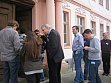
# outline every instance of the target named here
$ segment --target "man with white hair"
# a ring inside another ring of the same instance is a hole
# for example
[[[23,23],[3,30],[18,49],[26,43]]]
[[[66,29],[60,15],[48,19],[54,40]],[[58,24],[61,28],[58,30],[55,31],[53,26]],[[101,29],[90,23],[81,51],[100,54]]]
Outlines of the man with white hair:
[[[61,65],[62,60],[64,57],[64,55],[61,44],[60,36],[58,32],[50,27],[50,25],[46,24],[44,25],[42,25],[41,29],[43,33],[47,36],[46,47],[47,58],[49,70],[49,83],[61,83],[61,73],[60,75]]]

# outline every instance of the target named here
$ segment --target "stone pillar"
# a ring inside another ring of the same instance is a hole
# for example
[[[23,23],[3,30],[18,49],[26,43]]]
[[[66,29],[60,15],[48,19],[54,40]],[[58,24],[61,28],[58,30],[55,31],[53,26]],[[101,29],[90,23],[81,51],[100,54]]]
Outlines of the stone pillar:
[[[55,11],[56,9],[55,14],[55,20],[56,18],[55,23],[56,28],[55,29],[59,32],[61,37],[61,43],[63,48],[64,46],[64,36],[63,23],[63,7],[62,9],[63,0],[55,0]]]
[[[54,0],[46,0],[46,10],[47,22],[45,22],[51,26],[51,27],[55,28],[55,9]]]

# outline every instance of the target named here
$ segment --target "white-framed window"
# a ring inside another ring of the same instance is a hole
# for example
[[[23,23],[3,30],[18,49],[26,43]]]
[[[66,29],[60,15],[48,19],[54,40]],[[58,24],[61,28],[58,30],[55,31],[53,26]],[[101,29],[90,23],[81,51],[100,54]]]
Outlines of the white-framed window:
[[[110,27],[108,26],[106,26],[106,30],[108,35],[108,38],[110,38]]]
[[[106,0],[106,9],[109,10],[109,0]]]
[[[63,17],[64,27],[64,46],[69,46],[70,44],[70,40],[69,27],[69,12],[64,11],[63,13]]]
[[[101,24],[100,25],[100,39],[104,38],[103,37],[104,27],[103,26],[105,25]]]
[[[85,18],[80,16],[77,16],[77,24],[79,27],[79,32],[82,34],[84,32],[85,26]]]
[[[103,0],[99,0],[99,4],[103,6]]]
[[[94,35],[95,33],[96,35],[96,22],[95,21],[91,21],[91,29]]]

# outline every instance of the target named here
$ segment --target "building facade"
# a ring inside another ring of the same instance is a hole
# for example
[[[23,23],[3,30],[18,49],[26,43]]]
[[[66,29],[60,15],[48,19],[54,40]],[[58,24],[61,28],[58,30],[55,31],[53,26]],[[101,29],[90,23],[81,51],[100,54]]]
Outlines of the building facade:
[[[80,33],[81,33],[85,30],[84,29],[88,28],[92,30],[94,34],[95,34],[99,37],[98,38],[102,39],[102,34],[103,32],[107,32],[109,36],[110,39],[111,37],[111,33],[110,35],[111,29],[111,0],[33,0],[35,3],[34,7],[32,9],[32,30],[34,30],[36,28],[40,28],[41,25],[45,23],[47,23],[49,24],[60,33],[62,42],[63,49],[64,47],[65,58],[71,58],[72,56],[72,44],[73,36],[71,27],[75,25],[78,25],[80,29]]]

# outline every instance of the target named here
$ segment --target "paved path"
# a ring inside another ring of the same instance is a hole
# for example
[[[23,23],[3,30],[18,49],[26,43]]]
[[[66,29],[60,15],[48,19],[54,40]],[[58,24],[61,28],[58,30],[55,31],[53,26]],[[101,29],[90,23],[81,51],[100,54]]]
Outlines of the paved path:
[[[73,83],[73,80],[75,76],[75,71],[72,71],[72,70],[68,64],[67,63],[63,63],[62,66],[62,83]],[[102,64],[99,69],[99,73],[102,81],[102,83],[111,83],[111,74],[108,76],[102,76]],[[24,79],[20,79],[19,77],[19,83],[26,83],[26,80]],[[40,83],[45,83],[49,80],[45,80],[47,81],[42,82]],[[87,81],[83,82],[86,83],[87,83]],[[2,83],[1,81],[0,83]],[[83,65],[82,64],[82,66],[83,66]]]

